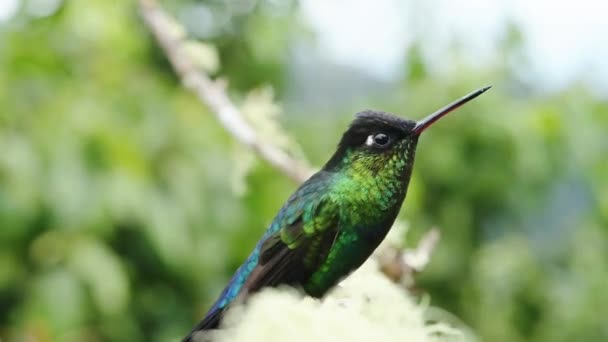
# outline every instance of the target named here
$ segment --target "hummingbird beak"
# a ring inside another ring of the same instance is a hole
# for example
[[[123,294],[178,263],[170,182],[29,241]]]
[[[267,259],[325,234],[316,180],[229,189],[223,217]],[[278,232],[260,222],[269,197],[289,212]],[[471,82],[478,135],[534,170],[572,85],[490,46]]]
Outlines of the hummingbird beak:
[[[413,133],[420,135],[424,130],[430,126],[436,121],[447,114],[460,107],[471,100],[482,94],[486,91],[491,88],[491,86],[487,86],[476,90],[453,102],[431,114],[416,123],[415,127],[413,129]]]

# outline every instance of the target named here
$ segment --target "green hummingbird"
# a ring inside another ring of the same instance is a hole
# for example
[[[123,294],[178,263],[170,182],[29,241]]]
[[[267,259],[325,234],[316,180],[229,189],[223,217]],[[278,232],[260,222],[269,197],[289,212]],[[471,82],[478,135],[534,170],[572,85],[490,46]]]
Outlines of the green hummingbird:
[[[246,261],[240,266],[210,310],[183,341],[192,342],[196,332],[217,328],[224,313],[232,303],[241,302],[254,293],[265,287],[285,284],[301,288],[310,296],[321,297],[345,277],[360,266],[372,253],[384,238],[395,220],[406,195],[418,140],[421,134],[437,120],[488,90],[489,86],[477,90],[442,108],[417,122],[404,119],[388,113],[368,110],[358,113],[338,144],[337,150],[323,168],[302,184],[291,196],[280,210]]]

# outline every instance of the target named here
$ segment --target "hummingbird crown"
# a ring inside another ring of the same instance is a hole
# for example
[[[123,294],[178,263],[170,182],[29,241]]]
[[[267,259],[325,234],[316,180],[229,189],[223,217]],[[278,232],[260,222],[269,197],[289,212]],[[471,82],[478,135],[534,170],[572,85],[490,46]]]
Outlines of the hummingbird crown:
[[[356,114],[355,118],[348,129],[344,134],[339,144],[339,147],[356,147],[364,145],[370,135],[381,133],[387,135],[391,138],[401,138],[411,134],[416,124],[414,121],[403,119],[389,113],[378,111],[366,110]],[[385,145],[379,144],[374,147],[389,147]],[[369,147],[373,147],[375,145],[365,144]]]

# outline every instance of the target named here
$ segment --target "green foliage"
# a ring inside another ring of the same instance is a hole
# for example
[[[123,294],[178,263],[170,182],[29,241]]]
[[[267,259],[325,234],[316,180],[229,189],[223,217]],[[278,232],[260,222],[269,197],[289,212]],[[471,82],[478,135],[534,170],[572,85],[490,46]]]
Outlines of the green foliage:
[[[69,3],[53,16],[41,19],[20,16],[3,28],[2,38],[0,86],[3,95],[0,99],[0,146],[4,152],[0,157],[0,262],[3,266],[0,275],[0,336],[15,340],[29,335],[39,341],[98,340],[167,340],[187,331],[225,281],[229,271],[240,261],[270,214],[250,221],[257,214],[230,191],[231,158],[224,157],[235,147],[233,142],[193,96],[182,90],[164,61],[159,60],[150,36],[146,33],[131,3],[109,5],[102,1]],[[290,189],[287,180],[276,180],[281,189],[273,194],[286,194]],[[278,206],[283,196],[265,201],[272,207]]]
[[[3,340],[66,341],[168,341],[181,337],[204,312],[295,186],[263,163],[248,164],[243,152],[194,96],[183,90],[140,20],[133,3],[95,0],[65,2],[52,16],[37,18],[23,13],[0,26],[0,336]],[[539,95],[516,79],[517,72],[501,65],[480,72],[453,62],[451,74],[438,76],[426,69],[423,57],[413,48],[407,75],[399,87],[372,99],[312,116],[305,107],[285,119],[290,137],[277,137],[282,145],[297,141],[316,166],[326,161],[354,111],[371,107],[417,118],[477,87],[494,82],[494,89],[434,127],[420,141],[412,182],[402,214],[418,234],[437,224],[444,235],[428,269],[417,277],[417,286],[430,294],[433,304],[455,313],[485,341],[536,341],[607,340],[605,323],[608,307],[605,285],[608,281],[608,177],[607,141],[608,105],[577,85],[553,95]],[[233,97],[250,107],[263,122],[270,122],[276,109],[267,90],[247,94],[248,90],[271,83],[280,100],[286,91],[287,44],[300,35],[289,5],[276,17],[263,0],[260,5],[227,21],[235,24],[208,38],[218,50],[219,63],[213,65],[214,47],[192,45],[204,66],[229,77]],[[513,29],[504,53],[517,56],[519,36]],[[176,14],[196,2],[182,1],[174,4]]]

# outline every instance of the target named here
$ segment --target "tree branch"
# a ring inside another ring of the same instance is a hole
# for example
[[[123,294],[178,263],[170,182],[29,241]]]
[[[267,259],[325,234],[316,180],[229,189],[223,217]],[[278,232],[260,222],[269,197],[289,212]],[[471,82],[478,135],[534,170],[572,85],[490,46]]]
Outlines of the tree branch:
[[[140,0],[139,3],[142,16],[146,24],[163,50],[185,88],[194,92],[197,96],[211,111],[227,131],[238,141],[252,150],[261,158],[298,183],[302,183],[313,173],[303,162],[293,159],[283,150],[273,145],[262,142],[257,133],[246,121],[238,108],[227,95],[225,83],[213,80],[199,69],[185,49],[185,41],[178,24],[161,9],[155,0]]]
[[[415,248],[403,250],[397,246],[392,246],[387,250],[381,252],[378,257],[381,270],[387,277],[395,282],[403,284],[410,289],[414,283],[414,274],[423,270],[430,261],[432,255],[441,237],[440,232],[436,227],[427,232],[420,240]]]

